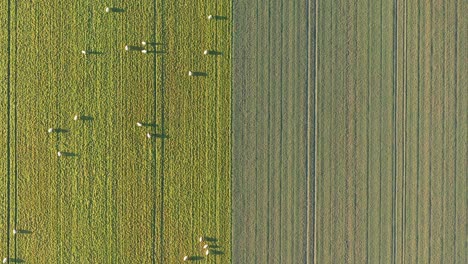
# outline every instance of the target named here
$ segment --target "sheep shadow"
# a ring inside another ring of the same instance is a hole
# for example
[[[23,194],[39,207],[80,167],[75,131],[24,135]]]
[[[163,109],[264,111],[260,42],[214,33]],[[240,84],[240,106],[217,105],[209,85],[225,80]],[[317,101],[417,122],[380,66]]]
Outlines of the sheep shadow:
[[[20,234],[32,234],[33,232],[29,230],[19,229],[15,231],[17,232],[15,233]]]
[[[155,138],[168,139],[169,137],[168,135],[160,133],[147,133],[147,137],[150,138]]]
[[[160,46],[165,45],[163,43],[159,42],[146,42],[147,45],[154,46]]]
[[[208,76],[208,74],[204,72],[192,72],[192,75],[190,76],[199,77],[204,77]]]
[[[129,45],[128,44],[125,48],[126,51],[140,51],[144,50],[144,48],[139,46]]]
[[[156,128],[159,126],[155,123],[148,123],[140,122],[141,126],[144,127],[152,127]]]
[[[91,116],[81,116],[80,115],[79,120],[86,121],[92,121],[95,119]]]
[[[223,54],[223,53],[219,51],[209,50],[211,51],[208,51],[207,55],[218,56],[224,55]]]
[[[210,237],[207,236],[203,237],[205,241],[210,242],[217,242],[218,240],[214,237]]]
[[[191,256],[186,260],[193,261],[200,261],[204,259],[203,257],[199,256]]]
[[[24,260],[19,258],[8,258],[8,261],[5,263],[24,263]]]
[[[223,16],[215,15],[213,17],[214,20],[227,20],[227,16]]]
[[[220,246],[218,245],[214,245],[216,244],[210,245],[209,243],[208,247],[209,249],[213,249],[220,248]]]
[[[150,50],[145,51],[149,54],[162,54],[166,53],[166,51],[162,51]]]
[[[79,155],[73,152],[65,152],[61,151],[60,154],[61,152],[61,156],[66,157],[76,157]]]
[[[87,52],[86,50],[87,54],[92,55],[98,55],[105,54],[103,52],[99,51],[92,50],[88,50]]]
[[[109,7],[109,12],[117,13],[121,13],[125,12],[125,9],[121,8],[111,7],[110,9]]]
[[[51,131],[49,128],[48,132],[51,133],[66,133],[71,132],[67,129],[57,128],[53,128]]]

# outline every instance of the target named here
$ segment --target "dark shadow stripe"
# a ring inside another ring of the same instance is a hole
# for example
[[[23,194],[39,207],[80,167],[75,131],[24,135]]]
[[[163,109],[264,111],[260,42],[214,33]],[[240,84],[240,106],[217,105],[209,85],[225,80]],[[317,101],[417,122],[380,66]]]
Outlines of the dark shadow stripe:
[[[10,145],[11,139],[11,103],[11,0],[8,0],[7,9],[8,9],[7,22],[8,27],[7,32],[7,45],[8,49],[7,70],[7,215],[7,228],[6,232],[7,244],[6,246],[7,250],[7,258],[10,254],[10,221],[11,217],[10,212],[10,198],[11,192],[10,188],[11,180],[11,149]]]

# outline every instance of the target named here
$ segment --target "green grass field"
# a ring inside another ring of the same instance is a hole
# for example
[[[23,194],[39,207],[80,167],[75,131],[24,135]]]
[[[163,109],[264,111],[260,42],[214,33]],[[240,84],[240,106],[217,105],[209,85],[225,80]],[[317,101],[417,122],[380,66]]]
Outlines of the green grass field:
[[[111,1],[110,5],[124,10],[118,13],[105,13],[105,4],[92,1],[5,1],[1,2],[1,19],[7,27],[2,27],[0,34],[3,47],[1,51],[1,150],[5,155],[0,162],[3,175],[1,185],[1,255],[31,263],[176,263],[184,256],[204,256],[197,238],[204,235],[216,238],[217,252],[205,258],[207,263],[229,263],[231,238],[230,195],[230,19],[210,20],[206,18],[208,14],[230,17],[231,3],[227,1],[174,2],[165,0],[147,1]],[[158,43],[148,49],[159,53],[124,52],[125,45],[138,45],[142,40]],[[48,134],[48,127],[67,129],[69,132]],[[203,56],[205,48],[222,52],[216,56]],[[205,72],[206,76],[188,77],[188,70]],[[74,114],[89,116],[92,120],[73,121]],[[57,151],[71,152],[77,156],[58,158]],[[147,131],[165,136],[150,139],[146,138]],[[12,236],[13,228],[32,232]],[[136,122],[150,123],[155,126],[137,127]],[[81,50],[90,50],[99,54],[82,55]]]

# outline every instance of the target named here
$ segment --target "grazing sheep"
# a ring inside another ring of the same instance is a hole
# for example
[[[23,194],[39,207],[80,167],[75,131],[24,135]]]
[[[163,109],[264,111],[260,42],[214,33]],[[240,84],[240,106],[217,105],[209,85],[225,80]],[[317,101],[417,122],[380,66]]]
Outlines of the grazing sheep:
[[[199,242],[203,242],[204,241],[204,237],[202,236],[200,236],[199,241]]]
[[[87,55],[87,51],[86,50],[82,50],[81,52],[83,55]]]
[[[193,76],[193,72],[191,71],[189,71],[188,74],[189,76]]]
[[[208,19],[210,20],[214,18],[213,15],[208,15]]]
[[[210,251],[208,250],[206,250],[205,255],[207,255],[207,257],[210,253]]]
[[[111,10],[111,8],[107,7],[106,6],[105,10],[108,14]]]
[[[152,137],[151,133],[147,133],[147,137],[150,138]]]
[[[7,263],[8,262],[8,258],[4,258],[3,261],[3,263]]]
[[[53,133],[54,132],[54,128],[49,128],[48,131],[48,133]]]
[[[183,261],[187,261],[189,258],[188,256],[184,256]]]
[[[60,157],[64,154],[62,152],[58,151],[57,153],[58,157]]]
[[[209,50],[205,50],[203,54],[206,55],[210,54],[210,51]]]
[[[137,121],[137,125],[138,127],[142,127],[144,125],[142,123],[138,122]]]
[[[141,43],[144,47],[145,45],[146,47],[147,43],[146,41],[142,41]]]
[[[16,229],[13,229],[13,234],[16,235],[18,233]]]
[[[73,119],[76,121],[80,119],[80,116],[79,115],[75,115]]]
[[[144,54],[147,54],[147,50],[143,49],[141,52]]]
[[[209,247],[208,243],[207,245],[206,243],[203,247],[203,249],[208,249]]]

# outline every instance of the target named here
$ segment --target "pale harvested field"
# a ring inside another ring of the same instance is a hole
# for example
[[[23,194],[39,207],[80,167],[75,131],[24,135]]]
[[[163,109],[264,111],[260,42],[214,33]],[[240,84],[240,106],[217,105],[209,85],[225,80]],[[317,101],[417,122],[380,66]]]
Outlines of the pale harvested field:
[[[266,3],[234,2],[233,64],[233,261],[240,263],[467,263],[467,211],[468,139],[467,48],[468,2],[459,0],[447,1],[318,1],[294,9],[284,1]]]
[[[304,263],[312,251],[307,242],[308,236],[307,222],[313,218],[307,218],[308,185],[314,182],[310,179],[311,154],[313,143],[308,140],[313,127],[308,115],[313,109],[308,101],[313,83],[308,83],[308,55],[304,53],[308,48],[310,39],[307,26],[308,8],[306,1],[281,1],[256,2],[247,1],[234,2],[233,41],[233,136],[232,140],[233,152],[233,183],[232,187],[233,199],[233,263]]]

